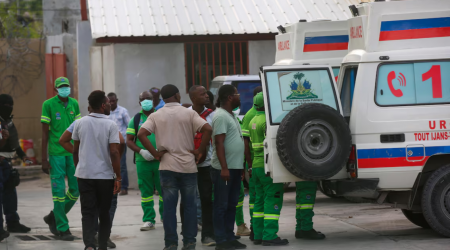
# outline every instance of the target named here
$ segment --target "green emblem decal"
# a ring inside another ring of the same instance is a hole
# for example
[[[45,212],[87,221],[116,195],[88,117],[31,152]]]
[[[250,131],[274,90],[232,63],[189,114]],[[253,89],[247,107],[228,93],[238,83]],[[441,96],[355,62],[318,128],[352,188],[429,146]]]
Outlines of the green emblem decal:
[[[303,82],[303,84],[301,83],[302,77],[303,79],[305,75],[302,73],[298,72],[292,77],[294,78],[291,83],[290,86],[291,90],[291,93],[286,99],[290,100],[295,99],[309,99],[318,98],[318,95],[315,94],[313,89],[311,89],[311,84],[306,78]]]

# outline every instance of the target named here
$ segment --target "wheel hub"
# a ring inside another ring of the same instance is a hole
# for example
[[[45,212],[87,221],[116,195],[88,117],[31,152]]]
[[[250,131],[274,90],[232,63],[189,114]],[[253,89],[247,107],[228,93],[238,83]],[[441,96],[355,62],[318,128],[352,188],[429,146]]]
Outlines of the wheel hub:
[[[337,135],[334,129],[327,123],[321,120],[313,120],[305,125],[299,132],[297,140],[298,146],[302,155],[306,158],[312,162],[322,162],[329,158],[335,152],[336,148],[336,141],[335,139]]]
[[[448,219],[450,219],[450,184],[448,184],[443,190],[441,194],[440,205],[441,203],[441,208],[443,212]]]

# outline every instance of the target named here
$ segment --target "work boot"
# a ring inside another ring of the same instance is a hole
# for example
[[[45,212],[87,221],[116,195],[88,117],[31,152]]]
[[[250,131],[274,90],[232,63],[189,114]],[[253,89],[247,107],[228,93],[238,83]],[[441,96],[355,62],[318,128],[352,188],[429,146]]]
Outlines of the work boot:
[[[30,228],[25,226],[25,225],[20,224],[19,221],[14,221],[16,222],[11,222],[7,223],[7,231],[8,231],[12,233],[27,233],[31,230]]]
[[[232,240],[234,241],[230,241],[229,243],[232,247],[233,245],[235,249],[244,249],[248,247],[244,244],[243,244],[236,240]]]
[[[10,233],[9,232],[2,229],[0,229],[0,242],[9,237],[10,235]]]
[[[297,230],[295,233],[295,237],[298,239],[303,238],[301,239],[305,239],[318,240],[325,239],[325,235],[324,234],[313,229],[307,231],[301,230]]]
[[[238,227],[236,235],[241,236],[250,236],[251,231],[248,228],[245,223],[244,223],[239,226]]]
[[[263,240],[262,243],[263,246],[283,246],[289,244],[288,240],[286,239],[280,239],[280,237],[277,238],[272,240]]]
[[[193,242],[185,244],[182,248],[182,250],[195,250],[196,244],[195,242]]]
[[[57,230],[55,218],[53,211],[52,211],[47,215],[43,217],[44,221],[49,227],[50,232],[56,236],[60,235],[59,234],[59,232]]]
[[[253,242],[254,245],[261,245],[262,244],[262,240],[261,239],[257,240],[259,239],[254,239]]]
[[[64,241],[74,241],[75,237],[71,234],[70,230],[68,230],[64,232],[59,232],[59,234],[58,239]]]
[[[253,227],[250,227],[250,238],[249,236],[250,241],[254,241],[254,234]]]
[[[235,247],[231,244],[229,243],[231,242],[224,242],[220,244],[218,244],[216,245],[215,250],[235,250]]]

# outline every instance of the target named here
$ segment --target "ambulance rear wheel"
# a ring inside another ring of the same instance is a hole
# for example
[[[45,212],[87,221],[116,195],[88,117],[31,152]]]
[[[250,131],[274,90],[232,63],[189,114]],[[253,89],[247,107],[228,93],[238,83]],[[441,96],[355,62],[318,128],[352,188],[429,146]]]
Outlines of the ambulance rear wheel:
[[[424,213],[414,213],[410,210],[402,209],[402,212],[409,221],[418,226],[426,229],[430,228],[430,227],[423,214]]]
[[[349,128],[345,120],[339,112],[327,105],[315,103],[304,104],[290,111],[282,121],[278,129],[276,141],[277,149],[280,160],[288,171],[301,179],[314,181],[327,179],[338,173],[346,164],[351,151],[351,136]]]
[[[434,171],[427,181],[423,189],[421,203],[424,217],[432,229],[443,236],[450,237],[450,164],[448,164]]]

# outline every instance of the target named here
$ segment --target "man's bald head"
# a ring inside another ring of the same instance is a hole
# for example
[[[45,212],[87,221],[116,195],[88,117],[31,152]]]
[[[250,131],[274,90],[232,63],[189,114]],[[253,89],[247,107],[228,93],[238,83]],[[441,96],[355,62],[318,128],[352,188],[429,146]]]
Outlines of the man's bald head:
[[[193,85],[189,90],[189,96],[193,104],[196,105],[203,106],[209,103],[209,97],[207,94],[206,90],[203,86],[197,85]]]
[[[259,86],[255,88],[253,92],[253,96],[255,97],[258,93],[262,92],[262,88],[263,87]]]
[[[146,91],[142,92],[139,96],[139,102],[143,102],[142,101],[147,99],[148,100],[153,100],[153,98],[152,94],[148,91]]]

